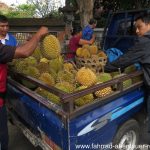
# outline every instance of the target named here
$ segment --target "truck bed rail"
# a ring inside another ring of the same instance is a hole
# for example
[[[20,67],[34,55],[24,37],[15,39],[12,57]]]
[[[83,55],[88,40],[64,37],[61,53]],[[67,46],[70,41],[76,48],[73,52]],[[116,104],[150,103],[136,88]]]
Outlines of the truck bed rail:
[[[71,118],[76,116],[82,113],[100,106],[105,104],[124,94],[128,92],[136,89],[142,86],[143,85],[143,81],[140,81],[131,85],[130,87],[124,89],[123,86],[123,81],[129,79],[139,76],[143,75],[142,71],[136,71],[136,72],[126,75],[113,79],[104,83],[98,84],[90,87],[83,90],[78,91],[71,93],[67,93],[60,90],[52,86],[48,86],[48,85],[36,79],[26,75],[14,72],[10,72],[10,75],[16,79],[23,79],[29,81],[33,84],[37,85],[37,86],[42,88],[54,94],[60,98],[62,105],[63,106],[59,106],[55,104],[50,101],[46,100],[46,99],[30,89],[29,89],[13,79],[14,78],[8,77],[8,83],[19,90],[20,91],[26,94],[31,97],[35,100],[39,102],[43,105],[50,109],[51,109],[64,118],[68,117]],[[118,89],[111,94],[102,98],[97,98],[92,102],[83,106],[79,107],[75,107],[74,102],[76,99],[91,93],[93,93],[101,89],[103,89],[107,87],[115,85],[116,84]]]

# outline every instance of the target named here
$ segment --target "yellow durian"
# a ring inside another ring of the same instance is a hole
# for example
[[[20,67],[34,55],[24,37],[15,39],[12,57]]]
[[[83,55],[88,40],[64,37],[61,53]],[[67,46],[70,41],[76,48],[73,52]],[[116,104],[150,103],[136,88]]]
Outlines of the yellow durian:
[[[96,83],[97,79],[96,75],[92,70],[88,68],[83,67],[81,68],[80,68],[76,74],[76,81],[80,83],[81,85],[88,86],[88,87],[94,85]]]
[[[80,57],[86,58],[90,58],[91,55],[90,54],[89,50],[85,48],[83,48],[81,53]]]
[[[40,61],[42,63],[48,63],[49,61],[49,60],[45,58],[41,58]]]
[[[96,45],[92,45],[89,47],[89,51],[92,56],[93,54],[96,55],[98,51],[98,47]]]
[[[70,71],[74,69],[74,67],[72,63],[67,62],[63,64],[64,71],[65,70]]]
[[[99,56],[97,57],[105,57],[103,58],[107,59],[107,55],[101,50],[102,51],[99,51],[97,55]]]
[[[76,50],[76,54],[79,58],[80,57],[82,52],[82,48],[81,47]]]
[[[46,35],[41,43],[41,52],[44,57],[48,59],[54,59],[58,57],[60,55],[61,51],[61,47],[58,39],[53,35],[47,35],[47,37]]]
[[[84,49],[84,48],[88,50],[90,49],[90,45],[89,44],[85,44],[81,47]]]
[[[52,86],[55,84],[55,81],[51,74],[47,73],[42,73],[39,78],[39,80],[40,80],[49,85]]]
[[[108,87],[101,89],[95,92],[95,94],[97,97],[101,97],[101,98],[112,93],[112,88],[111,87]],[[99,81],[98,82],[97,84],[103,83]]]

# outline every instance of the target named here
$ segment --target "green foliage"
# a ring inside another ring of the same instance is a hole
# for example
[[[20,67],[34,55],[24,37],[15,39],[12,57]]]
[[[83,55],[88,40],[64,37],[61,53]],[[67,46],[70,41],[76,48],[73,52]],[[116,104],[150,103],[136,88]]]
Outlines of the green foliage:
[[[57,10],[54,10],[52,11],[48,14],[44,17],[46,18],[59,18],[63,17],[63,14]]]
[[[7,17],[12,18],[32,18],[35,14],[35,9],[36,9],[34,5],[28,4],[22,4],[20,5],[19,5],[15,7],[12,9],[10,9],[6,12],[1,12],[1,13],[6,15]]]
[[[43,0],[28,0],[27,3],[27,4],[16,5],[12,5],[10,8],[6,9],[0,10],[0,14],[2,14],[8,17],[9,18],[25,18],[42,17],[49,17],[58,18],[62,16],[62,15],[58,10],[55,5],[55,1],[44,0],[44,3]]]
[[[58,6],[59,4],[60,6],[60,2],[58,5],[58,1],[56,0],[27,0],[28,3],[34,5],[36,8],[36,12],[37,16],[42,17],[51,17],[56,16],[57,18],[59,14],[58,11]]]
[[[68,4],[73,5],[71,6],[77,7],[77,1],[75,0],[66,0]]]

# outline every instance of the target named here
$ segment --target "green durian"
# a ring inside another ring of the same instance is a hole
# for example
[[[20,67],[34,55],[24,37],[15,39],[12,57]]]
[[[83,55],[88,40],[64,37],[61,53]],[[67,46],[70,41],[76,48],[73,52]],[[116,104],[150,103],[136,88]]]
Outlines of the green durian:
[[[55,82],[55,81],[51,74],[47,73],[42,73],[39,78],[39,80],[40,80],[47,84],[51,86],[54,86]]]
[[[80,106],[82,106],[91,102],[95,100],[94,99],[93,94],[88,94],[86,95],[81,97],[75,100],[75,105]],[[87,88],[87,86],[81,86],[77,88],[76,91],[79,91]]]

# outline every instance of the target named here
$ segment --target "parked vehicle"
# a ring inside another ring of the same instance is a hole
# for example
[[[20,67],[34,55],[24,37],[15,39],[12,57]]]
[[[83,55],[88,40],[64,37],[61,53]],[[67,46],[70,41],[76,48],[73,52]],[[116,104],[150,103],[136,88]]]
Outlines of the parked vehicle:
[[[7,96],[8,102],[8,111],[10,115],[10,120],[21,129],[24,134],[35,147],[39,146],[44,150],[58,150],[95,149],[111,149],[119,148],[116,146],[122,146],[131,147],[130,150],[134,150],[140,139],[140,125],[144,119],[144,100],[143,81],[139,81],[124,89],[121,81],[143,75],[141,71],[137,71],[130,74],[117,78],[111,80],[104,83],[95,85],[81,91],[77,91],[69,94],[55,88],[47,85],[34,78],[13,72],[11,72],[8,78],[8,92]],[[118,48],[124,52],[133,45],[136,38],[134,30],[134,19],[137,14],[148,10],[129,11],[114,13],[110,15],[103,36],[102,46],[104,50],[111,48]],[[86,105],[79,107],[75,107],[74,104],[75,99],[104,88],[105,87],[112,86],[117,83],[117,90],[110,95],[102,98],[98,98]],[[36,85],[45,89],[60,97],[62,102],[62,106],[59,106],[47,100],[21,84],[14,79],[23,79],[31,82]]]

